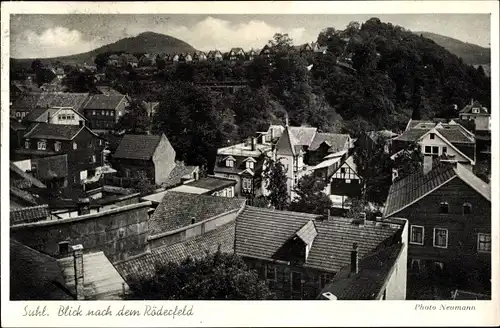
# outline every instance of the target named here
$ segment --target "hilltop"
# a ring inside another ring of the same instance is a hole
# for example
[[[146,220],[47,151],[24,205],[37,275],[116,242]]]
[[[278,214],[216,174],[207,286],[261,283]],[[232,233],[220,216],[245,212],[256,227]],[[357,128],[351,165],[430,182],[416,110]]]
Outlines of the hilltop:
[[[88,52],[73,55],[50,58],[44,58],[40,60],[45,63],[52,63],[59,62],[70,65],[87,63],[88,64],[92,64],[97,54],[109,52],[145,53],[166,53],[193,52],[197,50],[189,44],[172,36],[151,32],[145,32],[133,37],[125,38],[118,41],[98,48]],[[14,63],[30,65],[34,58],[32,59],[13,59]]]
[[[443,47],[449,51],[457,56],[462,58],[465,63],[473,65],[477,65],[490,64],[490,48],[482,47],[474,44],[468,43],[449,37],[433,33],[427,32],[414,32],[415,34],[420,35],[432,40],[437,44]]]

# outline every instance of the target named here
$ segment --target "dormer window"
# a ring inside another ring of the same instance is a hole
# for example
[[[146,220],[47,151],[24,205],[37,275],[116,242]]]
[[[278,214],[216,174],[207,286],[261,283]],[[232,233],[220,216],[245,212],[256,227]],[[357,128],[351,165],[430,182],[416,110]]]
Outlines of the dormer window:
[[[252,169],[253,171],[254,167],[254,163],[251,161],[247,161],[246,164],[246,168],[248,169]]]
[[[225,163],[226,167],[232,167],[230,168],[234,167],[234,161],[231,159],[226,159]]]
[[[41,140],[43,141],[38,141],[37,144],[37,149],[40,150],[46,150],[46,141],[45,141]]]
[[[246,168],[247,169],[249,169],[254,170],[254,166],[256,161],[254,158],[250,157],[248,157],[248,158],[244,160]]]
[[[433,140],[435,139],[435,134],[434,133],[430,133],[430,139]]]
[[[474,108],[473,107],[472,112],[476,114],[479,113],[479,109],[478,108]]]

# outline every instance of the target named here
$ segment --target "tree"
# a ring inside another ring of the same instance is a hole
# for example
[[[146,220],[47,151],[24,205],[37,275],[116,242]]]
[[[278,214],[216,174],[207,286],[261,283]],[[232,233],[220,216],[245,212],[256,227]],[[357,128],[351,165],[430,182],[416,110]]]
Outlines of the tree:
[[[126,133],[131,134],[144,134],[148,132],[150,127],[150,119],[146,109],[142,103],[138,101],[132,101],[126,110],[125,114],[119,118],[117,125],[116,130],[125,130]]]
[[[106,67],[108,59],[110,55],[110,53],[100,53],[98,54],[97,54],[94,60],[94,62],[96,66],[97,69],[100,70]]]
[[[93,73],[87,70],[81,71],[76,69],[66,74],[61,83],[66,86],[69,92],[76,92],[83,93],[93,91],[95,88],[96,81],[95,76]]]
[[[269,44],[272,49],[273,49],[275,53],[288,53],[293,47],[293,39],[289,37],[289,34],[275,33],[272,40],[269,40]]]
[[[354,162],[356,166],[357,172],[363,179],[364,187],[362,198],[363,201],[369,201],[379,205],[383,204],[385,202],[392,180],[392,164],[389,154],[385,153],[384,144],[385,146],[385,141],[382,137],[378,137],[375,143],[375,146],[368,150],[360,147],[356,148],[353,155]]]
[[[360,219],[361,213],[366,213],[367,207],[367,205],[365,201],[359,198],[350,198],[345,202],[349,204],[349,208],[345,215],[346,217],[351,219],[356,220]]]
[[[266,182],[266,189],[270,191],[267,197],[271,205],[275,208],[279,210],[283,210],[287,208],[289,199],[287,185],[287,177],[285,171],[284,165],[278,160],[276,161],[268,157],[265,161],[265,168],[263,174],[263,176]]]
[[[40,59],[36,59],[34,60],[33,60],[31,65],[31,69],[36,73],[41,70],[41,69],[45,67]]]
[[[233,254],[222,253],[219,249],[216,253],[207,255],[199,259],[187,258],[179,264],[172,262],[157,266],[154,277],[140,281],[136,280],[130,283],[131,292],[130,299],[141,300],[265,300],[274,299],[275,295],[269,289],[266,282],[260,279],[256,271],[249,269],[241,258]]]
[[[397,170],[398,174],[394,182],[402,179],[405,177],[418,172],[422,170],[423,160],[423,156],[420,150],[416,144],[412,144],[401,152],[400,155],[395,158],[393,162],[393,169]]]
[[[302,177],[299,181],[294,191],[298,197],[291,202],[289,209],[293,211],[317,214],[324,214],[326,210],[330,209],[333,205],[331,200],[324,192],[326,182],[318,179],[313,175],[311,174]]]

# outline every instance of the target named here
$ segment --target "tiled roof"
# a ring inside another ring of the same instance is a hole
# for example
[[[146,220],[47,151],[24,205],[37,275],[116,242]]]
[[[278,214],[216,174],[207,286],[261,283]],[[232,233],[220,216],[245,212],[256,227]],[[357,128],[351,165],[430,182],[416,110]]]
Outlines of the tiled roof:
[[[113,157],[119,159],[131,159],[150,160],[154,154],[159,143],[163,135],[134,135],[128,134],[123,136]]]
[[[15,99],[13,99],[12,103],[11,108],[20,109],[32,109],[36,107],[37,103],[41,96],[40,92],[35,94],[24,94]]]
[[[165,182],[161,185],[167,188],[171,187],[176,186],[182,183],[182,178],[189,175],[192,175],[193,171],[199,166],[187,166],[183,164],[185,163],[180,162],[176,162],[176,165],[170,174],[166,182]]]
[[[295,145],[306,146],[310,146],[314,139],[317,131],[317,128],[311,127],[289,127],[292,137],[293,135]]]
[[[234,249],[235,222],[233,221],[224,225],[188,240],[174,244],[153,249],[151,253],[114,264],[116,268],[128,283],[132,280],[150,278],[155,274],[155,269],[157,265],[166,264],[170,262],[179,263],[188,257],[199,259],[204,257],[207,253],[215,253],[220,247],[220,251],[224,253],[233,253]]]
[[[338,272],[341,268],[350,263],[350,251],[354,242],[359,244],[358,253],[362,257],[371,252],[385,240],[394,236],[399,230],[388,225],[368,225],[360,226],[353,224],[351,219],[331,217],[327,220],[318,220],[321,216],[309,214],[252,207],[246,206],[236,219],[235,252],[239,256],[269,259],[285,260],[282,247],[309,221],[313,220],[318,235],[314,238],[305,266],[332,272]]]
[[[35,250],[16,241],[10,238],[10,300],[74,300],[69,291],[65,290],[65,280],[56,259]]]
[[[83,254],[84,282],[84,294],[86,300],[118,300],[123,299],[123,291],[128,292],[129,287],[110,261],[103,252]],[[65,280],[65,284],[74,294],[75,292],[74,256],[68,257],[57,260]]]
[[[233,165],[233,167],[226,167],[225,161],[226,155],[217,155],[214,170],[214,172],[220,173],[235,174],[239,174],[243,173],[246,169],[246,164],[245,160],[250,156],[233,156],[236,160]],[[264,160],[264,156],[260,155],[259,157],[252,157],[257,161],[254,165],[253,172],[258,175],[261,171],[263,166]]]
[[[84,109],[107,110],[115,110],[118,106],[126,97],[125,95],[121,95],[111,94],[107,95],[103,94],[98,94],[96,95],[92,95],[88,102],[85,105]]]
[[[37,173],[40,178],[45,180],[49,180],[55,178],[64,178],[68,176],[68,165],[67,154],[62,154],[64,155],[59,155],[41,158],[34,160],[37,164]]]
[[[400,135],[397,137],[393,139],[396,140],[412,142],[415,142],[419,140],[422,136],[428,132],[428,130],[424,129],[411,129],[405,131]]]
[[[350,275],[351,268],[350,264],[343,268],[334,278],[332,283],[321,291],[322,293],[329,292],[337,297],[337,300],[374,300],[380,297],[398,259],[403,249],[403,244],[398,243],[381,250],[373,254],[366,256],[359,261],[359,270],[357,274]]]
[[[17,188],[13,186],[10,186],[10,190],[11,200],[12,202],[12,196],[18,197],[19,198],[28,203],[32,205],[37,205],[38,203],[36,198],[30,193],[24,190]]]
[[[46,186],[40,181],[34,177],[32,175],[25,172],[18,167],[11,161],[10,164],[10,168],[11,180],[17,176],[22,179],[30,182],[30,186],[33,185],[39,188],[46,188]]]
[[[404,178],[391,185],[387,199],[384,212],[384,216],[388,217],[396,214],[403,209],[417,201],[454,178],[457,177],[466,183],[487,199],[491,201],[491,187],[461,165],[458,162],[455,167],[451,164],[441,162],[437,159],[433,164],[433,169],[425,175],[420,171]]]
[[[12,210],[10,212],[10,224],[13,225],[24,223],[34,222],[47,219],[51,215],[47,205],[42,205]]]
[[[317,150],[322,143],[325,142],[331,147],[329,151],[333,152],[337,152],[345,149],[345,145],[349,138],[349,134],[344,134],[322,133],[316,133],[314,138],[309,148],[312,151]]]
[[[33,128],[24,135],[24,138],[48,139],[59,140],[72,140],[75,135],[83,128],[78,125],[67,125],[57,124],[37,123]]]
[[[190,225],[193,217],[197,223],[224,213],[242,208],[245,203],[245,200],[233,198],[218,197],[168,191],[154,212],[149,222],[149,232],[153,235],[173,230]]]
[[[46,108],[35,108],[30,111],[28,115],[27,114],[23,120],[23,121],[30,122],[47,122],[47,115],[50,111],[50,109]]]
[[[449,141],[452,143],[474,143],[474,138],[464,133],[461,129],[457,127],[458,128],[438,128],[437,131],[444,137]]]
[[[41,95],[37,103],[37,107],[47,108],[52,107],[71,107],[78,111],[82,108],[85,103],[88,99],[89,95],[88,93],[77,93],[55,92],[45,92],[41,94]]]

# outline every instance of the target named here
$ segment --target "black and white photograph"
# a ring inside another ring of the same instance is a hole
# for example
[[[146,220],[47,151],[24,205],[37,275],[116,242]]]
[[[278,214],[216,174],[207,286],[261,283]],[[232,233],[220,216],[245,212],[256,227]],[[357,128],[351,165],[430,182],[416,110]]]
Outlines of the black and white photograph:
[[[8,86],[2,85],[2,117],[9,139],[2,138],[2,166],[8,168],[10,225],[8,238],[9,252],[9,300],[14,301],[188,301],[296,300],[332,301],[466,301],[465,306],[492,299],[492,152],[493,116],[498,120],[498,103],[492,100],[491,14],[485,13],[372,13],[262,14],[115,13],[9,14],[8,56],[2,65],[8,65]]]

